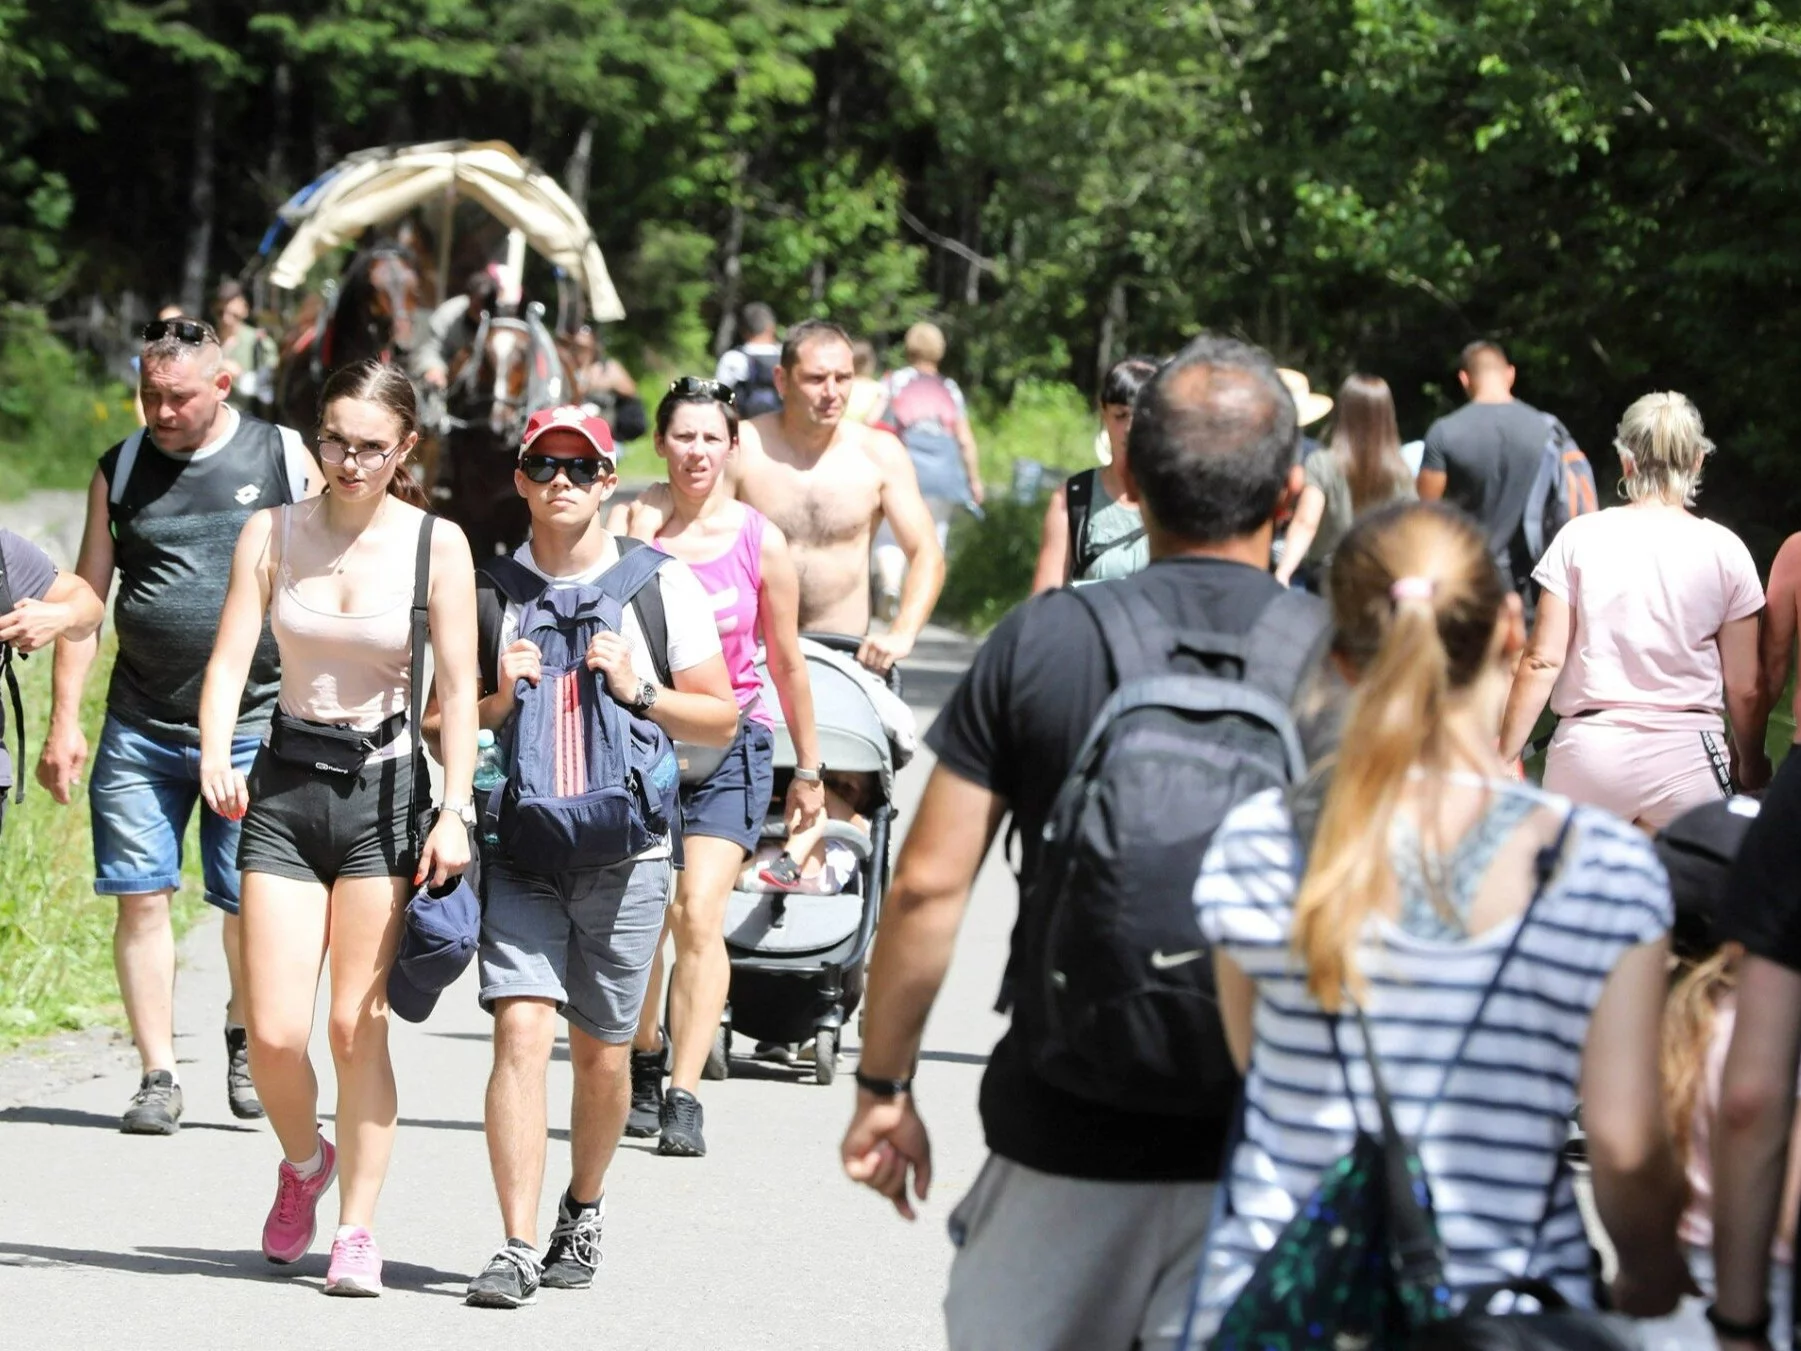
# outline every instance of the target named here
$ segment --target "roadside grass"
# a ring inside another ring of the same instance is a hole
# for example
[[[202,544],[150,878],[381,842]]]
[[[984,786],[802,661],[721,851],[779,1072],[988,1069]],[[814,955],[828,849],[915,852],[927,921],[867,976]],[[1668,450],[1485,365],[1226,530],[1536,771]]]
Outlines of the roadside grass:
[[[40,312],[18,308],[0,314],[0,500],[17,499],[36,489],[82,489],[91,476],[95,459],[109,445],[123,438],[136,426],[131,390],[120,382],[98,378],[89,364],[50,334]]]
[[[48,723],[51,661],[45,652],[16,664],[24,696],[29,752],[14,769],[28,783],[24,803],[9,803],[0,837],[0,1031],[0,1049],[61,1030],[124,1023],[112,961],[113,899],[94,894],[85,779],[69,808],[60,807],[31,777]],[[177,936],[204,913],[195,829],[191,826],[184,851],[184,885],[174,901]],[[83,700],[82,720],[92,753],[98,742],[114,645],[107,640]]]

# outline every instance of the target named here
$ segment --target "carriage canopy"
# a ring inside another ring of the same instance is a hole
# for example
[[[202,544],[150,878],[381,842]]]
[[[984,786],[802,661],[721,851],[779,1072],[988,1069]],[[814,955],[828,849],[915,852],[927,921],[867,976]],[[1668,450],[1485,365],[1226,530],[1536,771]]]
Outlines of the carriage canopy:
[[[299,289],[319,257],[356,239],[370,228],[394,223],[412,209],[467,199],[478,203],[503,224],[522,233],[530,246],[577,283],[593,320],[613,323],[625,315],[599,248],[579,207],[554,180],[503,142],[456,142],[372,149],[353,154],[281,207],[278,222],[295,232],[274,262],[269,281],[281,289]],[[273,247],[275,230],[264,249]]]

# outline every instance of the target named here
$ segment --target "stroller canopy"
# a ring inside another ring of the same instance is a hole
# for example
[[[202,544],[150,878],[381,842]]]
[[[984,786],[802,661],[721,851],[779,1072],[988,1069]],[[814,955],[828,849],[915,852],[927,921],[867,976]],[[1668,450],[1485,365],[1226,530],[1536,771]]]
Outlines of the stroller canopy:
[[[448,193],[477,202],[507,227],[521,231],[529,245],[579,284],[591,318],[602,323],[624,319],[624,312],[600,250],[579,207],[557,183],[503,142],[455,142],[372,149],[353,154],[280,208],[278,225],[265,240],[266,253],[282,224],[295,232],[276,260],[269,278],[276,287],[292,290],[302,286],[312,266],[324,253],[355,240],[370,228],[395,222],[416,206],[444,200]]]
[[[888,736],[868,696],[856,679],[828,662],[809,656],[808,667],[822,760],[833,771],[864,772],[879,775],[883,800],[892,797],[894,766],[893,754]],[[775,757],[777,766],[794,767],[797,755],[785,725],[777,728]],[[765,706],[779,714],[781,707],[777,693],[765,667],[763,674]]]

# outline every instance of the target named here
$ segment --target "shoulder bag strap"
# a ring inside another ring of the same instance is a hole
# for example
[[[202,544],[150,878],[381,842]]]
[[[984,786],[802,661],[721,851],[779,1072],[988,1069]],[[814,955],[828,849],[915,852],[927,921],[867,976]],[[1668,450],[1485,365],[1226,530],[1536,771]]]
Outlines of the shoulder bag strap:
[[[1093,498],[1099,471],[1095,469],[1088,469],[1072,475],[1065,481],[1065,507],[1068,530],[1069,575],[1071,579],[1079,579],[1091,560],[1087,558],[1088,524],[1092,512]]]
[[[1318,599],[1296,591],[1284,590],[1268,603],[1245,638],[1245,681],[1259,686],[1291,708],[1310,675],[1317,669],[1335,632],[1328,612]]]
[[[423,703],[424,662],[429,630],[428,611],[432,533],[435,517],[427,513],[421,520],[416,551],[414,592],[410,613],[410,678],[408,728],[414,741],[413,752],[416,762],[423,758],[423,741],[420,728]],[[424,764],[416,763],[409,817],[409,833],[412,851],[416,857],[424,845],[422,795],[429,795],[429,777],[423,773]]]
[[[1116,688],[1137,676],[1165,671],[1177,637],[1166,619],[1134,590],[1103,585],[1071,589],[1071,593],[1088,612],[1100,631],[1112,667]]]
[[[10,703],[17,737],[18,754],[14,768],[14,803],[23,802],[26,775],[23,766],[27,745],[21,692],[13,665],[14,649],[10,644],[0,644],[0,677],[3,677]],[[3,556],[0,552],[0,615],[10,614],[15,603]],[[0,749],[4,749],[4,713],[0,710]]]
[[[630,603],[636,616],[660,684],[666,688],[673,688],[673,674],[669,666],[668,647],[668,623],[660,583],[654,578],[640,587],[632,597]],[[620,535],[617,542],[622,561],[633,549],[650,547],[645,541]]]

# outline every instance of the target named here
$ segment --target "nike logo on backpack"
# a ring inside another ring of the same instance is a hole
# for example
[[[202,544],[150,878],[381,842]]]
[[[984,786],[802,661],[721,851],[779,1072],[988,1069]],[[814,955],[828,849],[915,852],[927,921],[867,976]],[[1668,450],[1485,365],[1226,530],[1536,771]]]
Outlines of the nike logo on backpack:
[[[1160,950],[1154,950],[1149,957],[1152,968],[1161,971],[1172,969],[1195,961],[1206,955],[1206,949],[1197,949],[1171,954],[1166,954]]]

